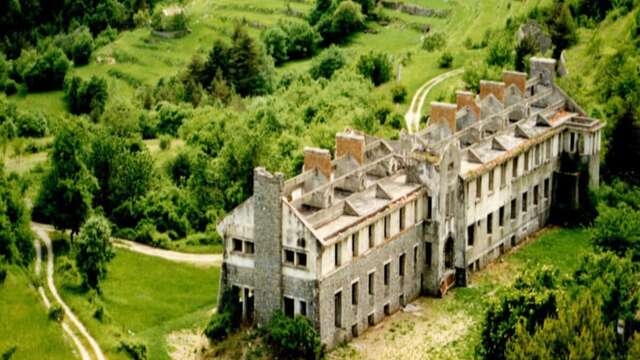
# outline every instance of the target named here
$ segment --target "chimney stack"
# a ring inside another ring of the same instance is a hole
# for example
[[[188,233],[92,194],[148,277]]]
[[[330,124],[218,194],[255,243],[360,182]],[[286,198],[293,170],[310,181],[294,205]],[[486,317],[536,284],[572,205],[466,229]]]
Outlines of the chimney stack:
[[[503,82],[490,81],[486,80],[480,80],[480,99],[483,100],[492,93],[496,99],[502,103],[504,103],[505,97],[505,83]]]
[[[325,149],[306,147],[304,149],[304,166],[303,171],[307,171],[311,170],[316,169],[328,179],[326,180],[331,180],[332,172],[331,153]]]
[[[510,71],[503,71],[503,81],[507,88],[513,84],[519,89],[521,94],[524,94],[526,89],[527,74],[522,72]]]
[[[540,77],[543,85],[548,86],[554,83],[555,79],[556,71],[556,59],[544,58],[532,57],[530,60],[530,74],[531,78]]]
[[[350,129],[348,129],[343,132],[336,134],[336,151],[335,155],[337,159],[350,154],[360,166],[364,163],[365,155],[365,137],[354,132]]]
[[[480,109],[475,100],[475,96],[473,93],[465,91],[456,91],[456,103],[458,111],[466,107],[470,109],[476,115],[476,119],[480,119]]]
[[[456,133],[456,118],[457,106],[453,104],[448,103],[436,102],[432,102],[431,105],[431,120],[430,120],[432,124],[444,124],[448,126],[452,133]]]

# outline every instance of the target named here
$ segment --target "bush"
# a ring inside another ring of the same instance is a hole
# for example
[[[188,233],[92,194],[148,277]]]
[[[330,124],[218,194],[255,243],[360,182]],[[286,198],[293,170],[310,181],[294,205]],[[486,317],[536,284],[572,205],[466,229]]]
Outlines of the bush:
[[[332,17],[331,30],[333,36],[337,36],[342,39],[354,32],[363,28],[365,18],[361,9],[361,5],[348,0],[339,3]]]
[[[171,145],[172,139],[170,136],[166,135],[161,135],[159,141],[159,145],[160,149],[164,151],[170,149]]]
[[[486,61],[488,65],[493,66],[503,67],[511,63],[513,56],[511,47],[506,40],[499,40],[493,42],[490,46]]]
[[[1,286],[4,282],[6,278],[7,274],[7,267],[3,256],[0,256],[0,284]]]
[[[69,77],[65,80],[64,89],[65,99],[71,113],[76,114],[90,114],[95,120],[103,113],[108,97],[107,85],[106,81],[102,78],[94,75],[87,82],[76,76]]]
[[[392,66],[390,56],[384,53],[376,52],[368,52],[370,53],[361,55],[356,65],[357,71],[366,78],[372,81],[375,86],[378,86],[386,82],[391,78]]]
[[[110,43],[116,39],[118,34],[118,30],[113,28],[110,27],[112,26],[108,26],[102,31],[101,31],[95,39],[94,46],[95,48],[99,48],[106,45]]]
[[[15,80],[11,79],[7,79],[4,84],[4,90],[5,94],[9,95],[13,95],[17,93],[18,89],[18,85]]]
[[[281,27],[276,26],[266,29],[262,34],[262,40],[264,44],[266,52],[271,56],[272,56],[276,65],[280,65],[281,64],[288,59],[288,54],[289,40],[287,35]]]
[[[313,61],[310,70],[310,74],[314,79],[323,78],[329,79],[336,71],[345,66],[346,62],[346,59],[342,52],[335,46],[332,46],[325,50],[317,57]]]
[[[27,86],[30,91],[42,91],[55,90],[63,88],[65,76],[70,66],[70,62],[62,50],[53,47],[38,55],[33,63],[27,63],[22,76]]]
[[[287,51],[287,55],[289,59],[300,59],[307,58],[313,55],[317,52],[319,44],[322,38],[318,32],[306,22],[299,22],[285,21],[283,22],[279,22],[279,25],[286,34],[288,38]]]
[[[118,348],[120,352],[121,351],[125,352],[134,360],[147,360],[147,347],[144,343],[136,341],[128,340],[121,340]]]
[[[23,137],[42,137],[46,135],[48,130],[47,120],[44,114],[39,111],[34,112],[20,112],[16,118],[15,123],[17,130],[17,135]]]
[[[446,44],[446,39],[443,33],[435,32],[427,35],[423,38],[422,43],[422,49],[429,51],[429,52],[437,50],[445,46]]]
[[[48,317],[49,319],[57,322],[61,322],[64,318],[64,312],[61,306],[57,304],[54,304],[49,308],[48,313]]]
[[[444,51],[438,61],[439,67],[442,68],[450,68],[453,62],[453,55],[447,51]]]
[[[232,325],[231,317],[231,313],[226,312],[218,314],[214,314],[208,323],[204,331],[205,336],[212,341],[219,341],[223,340],[231,334],[236,328]]]
[[[221,296],[217,313],[213,314],[203,333],[212,341],[219,341],[224,339],[238,329],[241,321],[242,314],[242,310],[237,289],[230,287],[226,287],[223,291]]]
[[[309,319],[302,316],[297,316],[292,319],[286,316],[280,311],[276,311],[265,328],[265,338],[276,358],[283,359],[318,359],[322,358],[324,351],[320,338]]]
[[[190,115],[188,111],[176,105],[166,102],[161,102],[157,107],[157,112],[158,122],[157,129],[160,134],[168,134],[173,136],[177,136],[177,131],[184,121]]]
[[[408,93],[406,87],[400,84],[396,84],[390,89],[391,93],[392,101],[397,104],[403,103],[405,100]]]

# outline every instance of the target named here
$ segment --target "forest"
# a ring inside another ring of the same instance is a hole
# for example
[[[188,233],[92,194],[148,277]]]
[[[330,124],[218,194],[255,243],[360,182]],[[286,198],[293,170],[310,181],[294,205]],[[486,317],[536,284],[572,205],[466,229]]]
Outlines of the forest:
[[[476,329],[479,340],[472,353],[486,359],[563,358],[640,358],[640,121],[640,3],[636,0],[598,1],[577,0],[497,1],[505,19],[486,21],[481,29],[459,31],[455,15],[465,1],[458,1],[424,20],[386,7],[383,0],[246,1],[217,3],[214,21],[204,1],[94,0],[55,1],[17,0],[0,3],[0,241],[0,283],[11,273],[34,265],[32,220],[68,232],[68,268],[87,291],[99,293],[115,254],[109,242],[111,236],[161,248],[199,253],[221,253],[223,243],[215,228],[224,215],[252,195],[253,169],[259,165],[290,177],[302,171],[304,146],[335,149],[335,133],[347,127],[394,139],[398,138],[413,94],[428,77],[459,67],[465,72],[434,95],[439,100],[455,102],[456,86],[477,92],[480,79],[498,79],[503,69],[528,70],[528,58],[543,54],[558,59],[567,56],[568,74],[557,81],[591,116],[605,120],[600,188],[590,193],[590,205],[563,227],[587,228],[592,249],[571,275],[560,275],[555,268],[541,267],[521,274],[488,307]],[[291,327],[290,336],[304,332],[309,344],[297,357],[322,356],[313,328],[303,321],[293,324],[274,316],[271,333],[261,335],[281,357],[291,352],[290,340],[277,338],[279,328]],[[212,318],[205,332],[215,342],[234,334],[234,308],[226,314]],[[519,27],[534,21],[552,44],[545,50],[537,38],[517,35]],[[404,44],[406,34],[413,34],[409,47]]]

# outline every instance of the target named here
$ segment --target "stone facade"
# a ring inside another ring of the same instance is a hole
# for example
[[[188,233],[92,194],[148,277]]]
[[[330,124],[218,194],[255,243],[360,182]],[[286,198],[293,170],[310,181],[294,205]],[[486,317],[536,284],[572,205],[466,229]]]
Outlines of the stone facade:
[[[451,286],[468,286],[469,273],[478,270],[548,222],[555,212],[576,209],[586,188],[598,186],[601,121],[586,117],[582,109],[555,84],[555,61],[533,58],[530,75],[505,71],[502,82],[482,82],[480,96],[459,92],[457,104],[432,103],[431,123],[417,134],[402,133],[397,141],[377,138],[348,129],[336,136],[336,158],[332,160],[328,152],[320,149],[305,149],[304,173],[288,180],[259,168],[254,172],[254,196],[230,213],[217,227],[226,242],[221,280],[223,287],[235,287],[239,292],[245,319],[263,325],[276,309],[290,316],[303,315],[312,320],[324,343],[330,347],[356,336],[422,294],[442,296]]]

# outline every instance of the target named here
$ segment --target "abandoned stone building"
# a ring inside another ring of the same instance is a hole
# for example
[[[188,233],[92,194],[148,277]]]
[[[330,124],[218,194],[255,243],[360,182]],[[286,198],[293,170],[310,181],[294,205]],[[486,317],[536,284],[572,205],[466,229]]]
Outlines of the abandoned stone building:
[[[303,173],[289,180],[258,167],[254,172],[254,195],[230,213],[217,227],[225,242],[221,283],[238,291],[245,320],[265,324],[276,309],[286,314],[307,316],[315,325],[323,342],[330,348],[361,333],[421,294],[442,295],[452,286],[467,286],[470,272],[476,271],[548,222],[555,210],[570,211],[579,206],[585,189],[598,186],[601,121],[587,117],[583,110],[555,84],[556,64],[553,59],[532,58],[529,75],[505,70],[502,82],[481,81],[479,95],[458,91],[456,104],[432,103],[428,125],[417,134],[402,133],[398,140],[387,140],[350,130],[337,134],[334,158],[327,149],[305,148]]]

